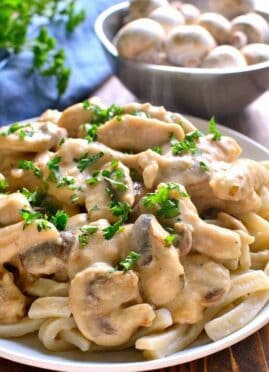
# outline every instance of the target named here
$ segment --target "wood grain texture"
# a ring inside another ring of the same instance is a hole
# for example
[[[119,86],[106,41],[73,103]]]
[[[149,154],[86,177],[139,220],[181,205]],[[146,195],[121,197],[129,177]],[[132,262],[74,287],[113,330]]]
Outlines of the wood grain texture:
[[[205,358],[185,364],[157,371],[158,372],[269,372],[269,324],[263,329],[239,343],[229,348]],[[269,92],[267,92],[244,111],[231,117],[226,117],[220,122],[247,135],[268,148],[269,146]],[[127,91],[117,79],[113,77],[108,80],[102,87],[95,92],[106,104],[116,103],[121,104],[135,100],[135,97],[128,91]],[[42,371],[41,369],[25,366],[2,359],[0,359],[0,372],[35,372]]]

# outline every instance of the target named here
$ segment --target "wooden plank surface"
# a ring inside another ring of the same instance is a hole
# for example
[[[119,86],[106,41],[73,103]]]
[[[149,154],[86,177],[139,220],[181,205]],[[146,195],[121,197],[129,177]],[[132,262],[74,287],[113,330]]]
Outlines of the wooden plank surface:
[[[157,372],[269,372],[269,324],[263,329],[232,347],[210,356],[193,362],[165,369],[159,370]],[[247,135],[268,148],[269,146],[269,92],[267,92],[243,112],[233,116],[224,118],[222,123]],[[106,104],[116,103],[121,104],[135,100],[132,94],[124,88],[118,80],[112,77],[94,94],[99,96]],[[0,372],[42,372],[41,369],[25,366],[2,359],[0,359]]]

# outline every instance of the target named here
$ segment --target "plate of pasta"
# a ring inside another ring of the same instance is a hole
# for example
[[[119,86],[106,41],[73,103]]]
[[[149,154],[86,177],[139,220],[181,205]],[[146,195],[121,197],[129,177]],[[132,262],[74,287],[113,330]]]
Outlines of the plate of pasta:
[[[184,116],[150,104],[134,103],[106,107],[95,97],[67,108],[62,112],[48,110],[38,118],[0,128],[0,268],[0,357],[39,367],[62,371],[144,371],[184,363],[219,351],[245,338],[269,322],[269,151],[241,134],[216,124],[214,117],[209,122],[196,118]]]

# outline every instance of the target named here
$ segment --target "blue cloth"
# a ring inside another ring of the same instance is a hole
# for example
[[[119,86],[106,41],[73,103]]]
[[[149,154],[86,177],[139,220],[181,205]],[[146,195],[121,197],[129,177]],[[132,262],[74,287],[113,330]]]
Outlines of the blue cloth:
[[[47,78],[34,74],[28,73],[31,66],[31,57],[30,53],[25,52],[19,55],[12,56],[4,68],[0,70],[0,125],[37,116],[43,111],[48,108],[55,108],[62,109],[71,104],[82,100],[88,96],[96,89],[99,84],[111,74],[110,67],[107,61],[101,46],[94,32],[94,23],[98,14],[106,8],[114,4],[118,3],[123,0],[82,0],[78,2],[87,12],[87,18],[85,22],[77,27],[77,29],[70,35],[66,35],[64,24],[55,24],[50,29],[52,33],[58,40],[59,47],[64,47],[66,51],[67,65],[71,68],[72,72],[69,85],[65,94],[58,101],[55,78]]]

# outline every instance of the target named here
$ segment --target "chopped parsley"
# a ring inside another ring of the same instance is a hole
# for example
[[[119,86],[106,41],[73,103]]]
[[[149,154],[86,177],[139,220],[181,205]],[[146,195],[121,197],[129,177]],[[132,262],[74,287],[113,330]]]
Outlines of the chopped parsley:
[[[63,231],[65,228],[68,222],[69,217],[65,211],[61,210],[57,210],[56,214],[52,216],[51,215],[50,222],[52,222],[59,231]]]
[[[128,216],[131,210],[131,208],[128,204],[124,202],[120,202],[112,201],[110,204],[110,210],[112,214],[120,218],[119,219],[116,223],[115,223],[103,229],[104,235],[105,240],[109,240],[115,235],[117,231],[119,231],[122,225],[128,218]]]
[[[64,137],[62,137],[59,142],[58,144],[60,147],[63,143],[64,145],[64,143],[66,140],[66,138]]]
[[[220,132],[217,128],[216,122],[214,117],[212,117],[209,122],[209,125],[208,129],[209,133],[213,135],[213,141],[217,141],[221,140],[221,136],[222,136]]]
[[[79,195],[77,194],[73,194],[72,196],[71,194],[70,200],[72,204],[76,203],[79,199]]]
[[[7,190],[9,186],[8,181],[4,178],[2,179],[0,179],[0,193],[5,193]]]
[[[74,177],[68,176],[63,176],[62,178],[58,178],[57,187],[58,188],[67,186],[68,188],[68,189],[72,190],[76,189],[76,179]]]
[[[188,194],[180,189],[180,186],[174,183],[170,183],[166,185],[161,185],[155,193],[150,193],[145,196],[142,200],[142,204],[147,208],[153,208],[157,210],[156,213],[157,216],[169,219],[179,217],[180,213],[180,204],[179,200],[172,197],[170,197],[170,192],[174,190],[180,193],[180,195],[184,197],[188,197]]]
[[[154,146],[153,148],[152,146],[152,151],[153,151],[161,155],[162,153],[162,148],[159,146]]]
[[[84,227],[80,228],[80,231],[83,233],[78,236],[80,247],[82,248],[86,246],[88,244],[89,236],[92,235],[97,232],[98,228],[97,226],[86,226],[88,227]]]
[[[139,117],[147,119],[145,118],[151,118],[151,115],[148,113],[143,111],[137,110],[135,110],[131,112],[130,115]]]
[[[199,162],[200,169],[204,172],[208,171],[209,169],[208,165],[204,162],[202,161]]]
[[[31,211],[24,209],[23,208],[20,212],[21,215],[24,221],[24,225],[23,229],[25,229],[28,225],[32,224],[35,220],[40,219],[42,219],[42,215],[41,212],[37,211]]]
[[[174,241],[175,241],[176,237],[176,235],[173,235],[171,234],[167,236],[164,240],[165,246],[168,247],[172,246]]]
[[[37,189],[34,191],[33,192],[28,190],[27,188],[23,188],[20,192],[25,196],[31,205],[35,206],[41,204],[42,201],[44,197],[44,193],[43,193]]]
[[[117,266],[116,264],[115,270],[123,271],[125,273],[134,267],[135,265],[141,257],[141,254],[134,251],[131,251],[122,261],[121,260]]]
[[[42,173],[41,169],[37,166],[31,161],[27,160],[20,160],[18,165],[19,169],[27,170],[31,170],[36,177],[40,178],[42,177]]]
[[[41,219],[39,222],[38,220],[37,229],[39,232],[43,230],[47,230],[51,229],[51,226],[50,226],[48,221],[44,219]]]
[[[62,160],[60,156],[58,156],[56,157],[51,159],[47,164],[48,168],[52,171],[56,172],[59,171],[59,167],[61,160]]]
[[[96,124],[99,125],[103,124],[107,121],[111,119],[116,116],[122,115],[124,113],[123,109],[119,106],[113,104],[107,108],[101,108],[100,106],[91,103],[87,100],[83,102],[83,108],[91,112],[92,114],[92,118],[91,122]]]
[[[126,191],[128,189],[127,185],[124,182],[120,181],[124,178],[124,174],[123,169],[117,167],[119,166],[119,160],[112,160],[111,163],[111,170],[106,169],[102,171],[102,175],[105,181],[107,181],[112,188],[122,192]]]
[[[178,155],[187,154],[189,153],[193,155],[197,153],[198,152],[197,143],[198,139],[202,136],[202,133],[198,130],[191,132],[186,134],[186,135],[183,141],[179,141],[172,137],[170,142],[172,147],[172,151],[174,155]]]
[[[104,154],[102,151],[91,156],[87,153],[86,153],[79,158],[74,159],[78,164],[77,166],[81,173],[83,171],[96,162],[105,155]]]
[[[117,189],[118,190],[122,192],[126,191],[128,188],[126,184],[125,183],[114,180],[111,178],[104,176],[103,177],[112,187]]]

